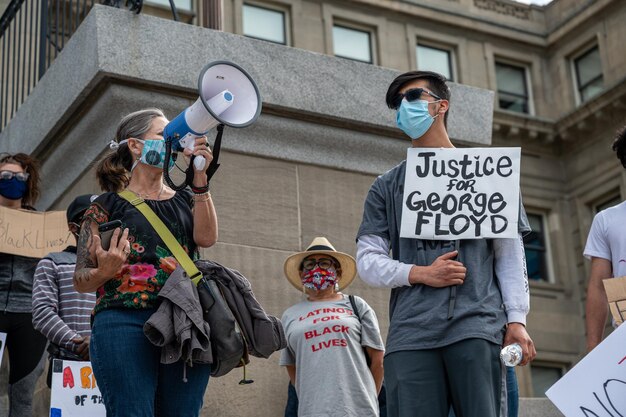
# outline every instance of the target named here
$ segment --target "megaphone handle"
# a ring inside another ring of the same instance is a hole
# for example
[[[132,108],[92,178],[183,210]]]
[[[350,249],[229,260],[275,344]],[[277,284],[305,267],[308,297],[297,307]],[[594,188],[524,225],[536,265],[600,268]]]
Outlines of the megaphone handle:
[[[193,157],[193,164],[196,170],[200,171],[201,170],[205,167],[206,161],[205,157],[200,155]]]
[[[217,126],[217,133],[213,148],[213,158],[207,170],[207,180],[210,180],[215,173],[219,167],[219,163],[218,163],[221,146],[221,141],[223,133],[224,127],[223,123]]]

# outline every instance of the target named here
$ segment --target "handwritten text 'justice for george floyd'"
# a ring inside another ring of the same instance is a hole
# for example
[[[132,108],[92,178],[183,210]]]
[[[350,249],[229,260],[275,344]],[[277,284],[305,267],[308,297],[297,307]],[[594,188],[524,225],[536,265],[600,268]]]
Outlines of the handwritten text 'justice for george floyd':
[[[415,232],[419,236],[422,232],[422,226],[431,223],[431,218],[435,216],[435,236],[451,235],[459,235],[466,232],[470,227],[474,228],[475,236],[481,236],[481,225],[490,226],[492,233],[496,234],[505,231],[508,224],[506,217],[498,214],[508,205],[501,193],[480,192],[476,190],[481,178],[495,175],[504,178],[513,174],[513,163],[510,157],[502,156],[495,159],[490,156],[485,157],[464,155],[460,160],[437,160],[434,152],[420,152],[417,156],[418,162],[414,169],[418,178],[437,177],[448,177],[449,181],[445,192],[456,191],[466,192],[461,195],[449,193],[442,195],[436,192],[431,193],[424,197],[420,191],[414,191],[408,194],[405,204],[412,211],[416,211],[417,217]],[[443,215],[451,217],[446,228],[441,220]]]

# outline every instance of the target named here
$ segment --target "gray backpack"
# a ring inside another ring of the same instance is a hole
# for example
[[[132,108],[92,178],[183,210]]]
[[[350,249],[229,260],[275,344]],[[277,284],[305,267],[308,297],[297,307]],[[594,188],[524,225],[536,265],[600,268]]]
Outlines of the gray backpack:
[[[211,375],[215,377],[225,375],[234,368],[249,363],[249,355],[267,359],[273,352],[283,349],[287,345],[282,325],[279,319],[266,313],[253,294],[249,281],[240,273],[209,260],[199,260],[194,263],[203,276],[197,287],[204,318],[209,325],[213,359]],[[239,383],[250,383],[243,374],[245,378]]]

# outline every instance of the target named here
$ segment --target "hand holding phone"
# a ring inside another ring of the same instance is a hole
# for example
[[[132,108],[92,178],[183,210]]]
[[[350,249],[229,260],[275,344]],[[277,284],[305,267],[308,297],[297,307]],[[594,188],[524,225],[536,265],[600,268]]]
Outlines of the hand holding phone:
[[[117,228],[122,228],[122,222],[119,220],[113,220],[113,221],[101,224],[98,228],[99,234],[100,232],[101,245],[103,249],[108,251],[113,233]]]

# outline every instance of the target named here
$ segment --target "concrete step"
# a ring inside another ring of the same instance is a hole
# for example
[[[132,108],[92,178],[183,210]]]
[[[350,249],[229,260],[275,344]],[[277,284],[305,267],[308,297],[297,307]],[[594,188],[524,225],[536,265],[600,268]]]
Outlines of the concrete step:
[[[552,403],[548,398],[520,398],[519,413],[519,417],[562,417],[564,416]]]

